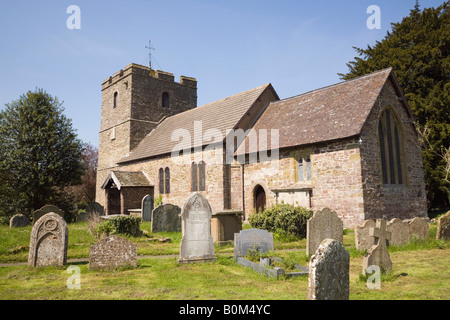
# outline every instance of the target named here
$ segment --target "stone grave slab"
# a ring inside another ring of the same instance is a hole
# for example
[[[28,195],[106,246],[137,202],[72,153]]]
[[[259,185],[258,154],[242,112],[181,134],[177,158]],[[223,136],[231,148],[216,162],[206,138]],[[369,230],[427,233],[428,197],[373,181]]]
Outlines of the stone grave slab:
[[[365,220],[362,225],[355,225],[354,231],[355,233],[355,246],[357,250],[368,250],[373,244],[373,239],[374,238],[369,235],[370,231],[371,228],[375,227],[375,221],[371,220]]]
[[[247,229],[234,234],[234,257],[237,262],[237,257],[243,257],[248,254],[248,250],[257,250],[262,253],[266,253],[274,250],[273,234],[265,230],[257,229]]]
[[[9,227],[12,228],[28,226],[30,223],[28,219],[25,215],[21,214],[15,214],[10,220],[10,222]]]
[[[53,205],[46,205],[41,208],[33,212],[33,224],[41,217],[46,214],[51,212],[55,213],[59,215],[64,219],[64,211]]]
[[[155,208],[152,213],[151,222],[151,232],[181,232],[181,208],[175,205],[171,204],[164,204]]]
[[[449,240],[450,238],[450,211],[444,215],[439,218],[438,223],[437,230],[436,239],[441,240]]]
[[[102,239],[95,245],[90,245],[89,260],[89,269],[94,270],[111,270],[123,267],[137,267],[137,245],[120,236],[113,235]]]
[[[390,220],[388,224],[387,225],[387,230],[391,232],[391,239],[389,240],[389,244],[392,245],[402,245],[409,242],[410,240],[410,230],[409,225],[398,218],[393,218],[395,219]]]
[[[335,212],[325,207],[322,211],[317,211],[307,222],[307,238],[306,253],[308,256],[313,254],[324,239],[333,239],[337,240],[343,244],[343,222],[338,216]]]
[[[382,271],[388,271],[392,269],[392,263],[385,243],[391,239],[391,232],[387,230],[387,221],[382,219],[377,219],[375,227],[370,230],[370,235],[374,237],[374,245],[369,249],[367,254],[363,257],[363,274],[365,274],[368,267],[372,265],[377,265]]]
[[[141,212],[143,221],[151,221],[152,219],[152,212],[154,209],[154,199],[149,195],[147,195],[143,197],[141,207]]]

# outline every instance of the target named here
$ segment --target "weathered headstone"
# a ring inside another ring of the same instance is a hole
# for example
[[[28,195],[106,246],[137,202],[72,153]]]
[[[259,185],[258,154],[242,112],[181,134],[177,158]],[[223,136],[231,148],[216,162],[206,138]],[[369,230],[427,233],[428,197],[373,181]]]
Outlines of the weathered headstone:
[[[386,241],[389,241],[391,237],[391,232],[387,230],[387,221],[382,219],[377,219],[375,227],[370,229],[370,235],[374,237],[374,245],[369,249],[367,254],[363,257],[363,274],[365,274],[368,267],[374,264],[384,271],[388,271],[392,268],[392,264],[386,245]]]
[[[235,233],[234,238],[234,257],[236,261],[238,257],[243,257],[248,254],[248,250],[256,250],[262,253],[266,253],[274,250],[273,234],[265,230],[257,229],[246,229],[248,230],[243,230],[238,233]]]
[[[120,236],[113,235],[102,239],[95,245],[90,245],[89,260],[89,269],[94,270],[111,270],[122,267],[137,267],[137,245]]]
[[[438,223],[437,230],[436,239],[441,240],[449,240],[450,238],[450,211],[444,215],[439,218]]]
[[[30,267],[53,266],[61,266],[66,264],[67,258],[68,232],[67,224],[61,216],[55,213],[51,212],[44,215],[35,222],[31,232],[28,264]]]
[[[28,226],[30,223],[26,216],[22,214],[15,214],[10,220],[10,228],[12,228]]]
[[[93,215],[102,216],[104,215],[104,207],[98,203],[96,202],[91,202],[86,209],[86,211],[89,215]]]
[[[375,227],[375,221],[371,220],[365,220],[362,225],[355,225],[354,231],[355,235],[355,246],[357,250],[368,250],[373,244],[373,239],[374,238],[369,235],[370,231],[370,227],[371,228]]]
[[[343,222],[338,216],[335,212],[325,207],[322,211],[317,211],[307,222],[307,238],[306,253],[308,256],[313,254],[324,239],[333,239],[337,240],[343,244]]]
[[[64,220],[64,211],[63,211],[57,207],[52,205],[46,205],[41,208],[33,212],[33,226],[36,222],[36,221],[44,215],[51,212],[55,213],[62,217]]]
[[[141,210],[142,212],[142,217],[143,221],[151,221],[152,217],[152,212],[154,209],[154,200],[150,195],[146,195],[142,200]]]
[[[391,238],[389,241],[389,245],[401,245],[409,242],[410,240],[410,230],[409,225],[398,218],[394,218],[387,223],[387,230],[391,232]]]
[[[197,192],[196,192],[189,196],[183,206],[181,215],[182,217],[182,237],[180,247],[180,257],[178,261],[180,263],[185,263],[201,261],[208,261],[217,259],[214,254],[214,246],[211,234],[211,219],[212,213],[210,205],[203,195]]]
[[[423,218],[415,217],[409,224],[409,229],[411,238],[415,237],[416,239],[421,240],[428,240],[429,236],[429,228],[428,224]]]
[[[157,207],[152,211],[151,224],[151,231],[154,232],[171,232],[169,231],[177,232],[181,231],[181,208],[175,205],[171,204],[164,204]]]
[[[339,241],[332,239],[324,239],[311,258],[309,265],[308,293],[307,300],[349,300],[349,276],[350,256],[348,252]]]

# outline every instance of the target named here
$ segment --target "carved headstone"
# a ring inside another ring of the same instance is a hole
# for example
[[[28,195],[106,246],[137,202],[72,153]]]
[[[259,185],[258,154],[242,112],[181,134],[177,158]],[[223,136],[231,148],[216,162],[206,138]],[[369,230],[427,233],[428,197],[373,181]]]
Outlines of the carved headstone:
[[[317,211],[307,222],[307,236],[306,255],[312,255],[316,250],[320,244],[324,239],[333,239],[337,240],[343,244],[343,222],[338,216],[335,212],[325,207],[322,211]]]
[[[234,233],[234,257],[236,261],[238,257],[243,257],[248,254],[248,250],[256,250],[262,253],[266,253],[274,250],[273,234],[265,230],[257,229],[249,229],[247,230],[243,230],[238,233]]]
[[[370,229],[370,235],[374,237],[374,245],[369,249],[367,254],[363,257],[363,274],[365,274],[368,267],[374,264],[384,271],[388,271],[392,268],[392,264],[386,245],[386,241],[389,241],[391,237],[391,232],[387,230],[387,221],[382,219],[377,219],[375,227]]]
[[[66,264],[67,258],[68,232],[67,224],[61,216],[52,212],[46,214],[36,221],[31,232],[28,264],[30,267],[53,266],[61,266]]]
[[[154,209],[154,200],[150,195],[146,195],[142,200],[141,210],[142,212],[142,217],[143,221],[151,221],[152,219],[152,212]]]
[[[307,300],[349,300],[349,276],[350,256],[348,252],[339,241],[332,239],[325,239],[319,246],[315,253],[311,258],[309,265],[308,293]]]
[[[169,231],[177,232],[181,231],[181,208],[175,205],[171,204],[164,204],[155,208],[152,213],[151,222],[151,232],[162,232],[166,231],[171,232]]]
[[[28,226],[30,223],[26,216],[22,214],[15,214],[10,220],[10,228],[12,228]]]
[[[212,213],[211,208],[207,200],[200,193],[196,192],[187,198],[183,206],[181,215],[182,217],[182,237],[180,247],[180,257],[178,261],[180,263],[187,263],[191,262],[215,260],[217,259],[214,254],[214,246],[211,234],[211,219]]]
[[[387,230],[391,232],[391,238],[389,242],[390,245],[401,245],[409,242],[410,240],[410,230],[409,225],[398,218],[393,218],[387,225]]]
[[[410,233],[411,238],[414,237],[420,240],[427,240],[429,237],[429,228],[428,223],[422,218],[416,217],[409,223],[409,227]]]
[[[33,224],[35,224],[38,219],[44,215],[51,212],[58,214],[60,216],[64,219],[64,211],[63,211],[57,207],[52,205],[46,205],[41,208],[33,212]]]
[[[444,215],[439,218],[438,223],[437,230],[436,239],[441,240],[449,240],[450,238],[450,211]]]
[[[102,239],[95,245],[90,245],[89,260],[89,269],[94,270],[111,270],[122,267],[137,267],[137,245],[122,237],[113,235]]]
[[[368,250],[373,244],[373,239],[374,238],[369,235],[370,231],[371,228],[375,227],[375,221],[371,220],[365,220],[362,225],[355,225],[354,232],[355,230],[355,246],[357,250]]]

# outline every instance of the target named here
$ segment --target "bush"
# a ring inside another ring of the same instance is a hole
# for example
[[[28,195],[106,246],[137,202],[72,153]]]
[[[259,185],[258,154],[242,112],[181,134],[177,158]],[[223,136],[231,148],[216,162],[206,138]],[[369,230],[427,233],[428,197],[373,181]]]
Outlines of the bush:
[[[306,237],[306,225],[307,221],[312,215],[311,211],[303,207],[295,206],[288,204],[281,204],[264,211],[253,214],[249,218],[250,225],[254,228],[264,229],[270,232],[279,233],[285,235],[300,237]]]
[[[117,216],[119,217],[114,217],[97,224],[95,228],[95,232],[97,237],[107,236],[117,234],[123,234],[133,236],[141,236],[142,232],[140,229],[141,218],[132,216]]]

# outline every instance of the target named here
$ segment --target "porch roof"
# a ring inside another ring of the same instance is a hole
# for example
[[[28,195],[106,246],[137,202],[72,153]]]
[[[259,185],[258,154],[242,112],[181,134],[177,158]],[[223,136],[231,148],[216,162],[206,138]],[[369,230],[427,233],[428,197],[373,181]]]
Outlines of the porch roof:
[[[109,182],[112,181],[116,184],[119,191],[123,187],[143,187],[152,186],[146,176],[141,171],[137,172],[115,171],[111,171],[107,178],[105,180],[101,187],[103,189],[105,189]]]

